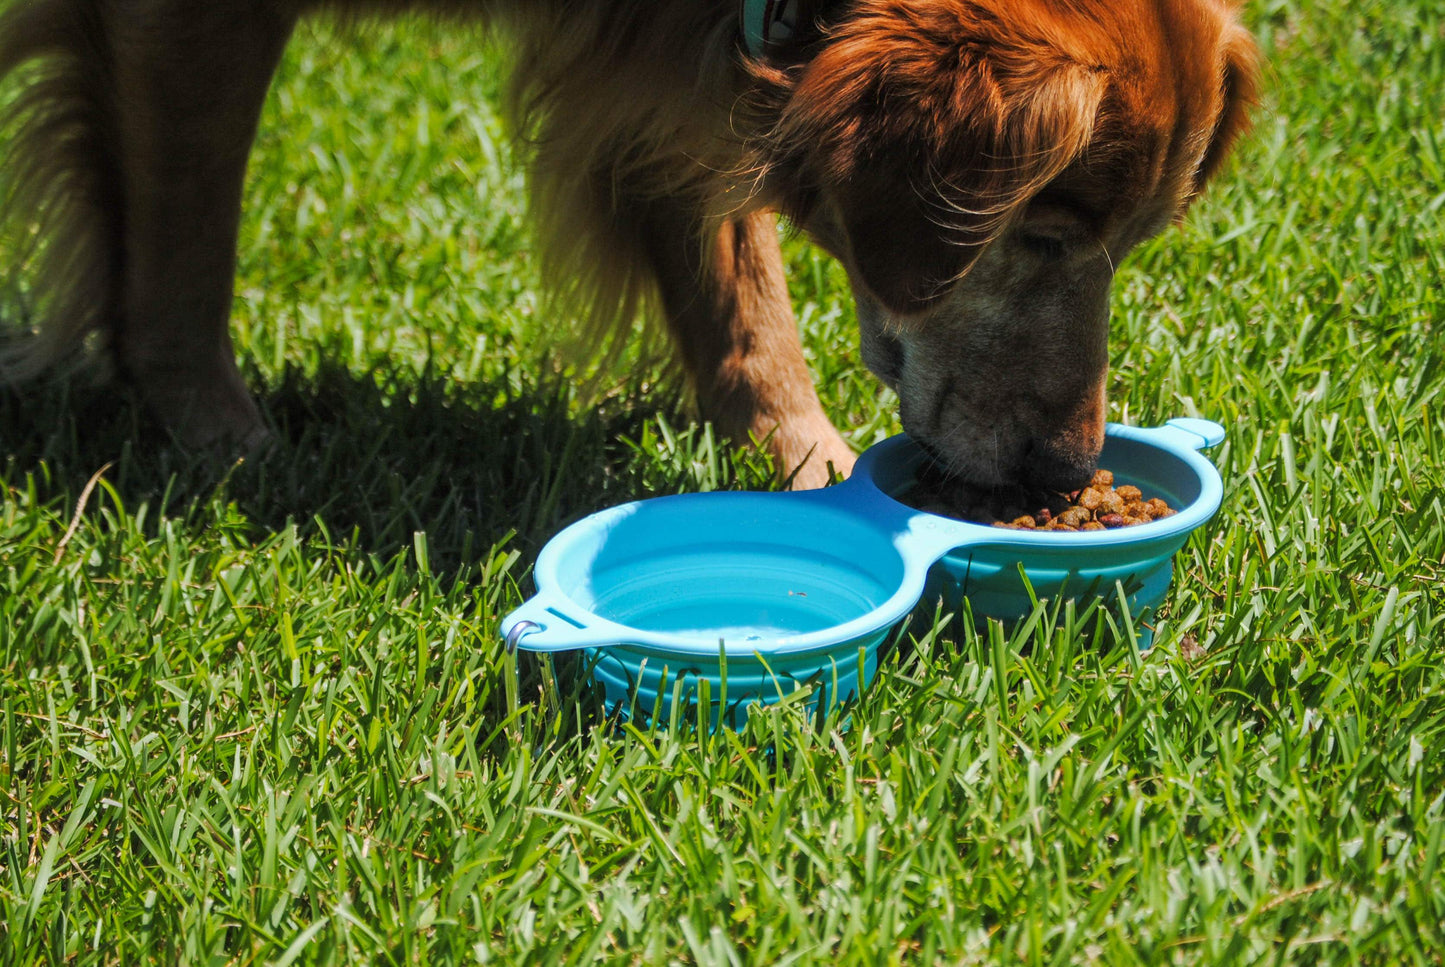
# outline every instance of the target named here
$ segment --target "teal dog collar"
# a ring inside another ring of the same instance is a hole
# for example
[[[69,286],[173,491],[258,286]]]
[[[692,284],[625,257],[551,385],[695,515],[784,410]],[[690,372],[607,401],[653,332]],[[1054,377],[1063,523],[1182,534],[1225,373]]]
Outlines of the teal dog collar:
[[[797,0],[740,0],[740,24],[743,47],[748,55],[754,57],[764,56],[772,46],[790,40],[796,34]]]

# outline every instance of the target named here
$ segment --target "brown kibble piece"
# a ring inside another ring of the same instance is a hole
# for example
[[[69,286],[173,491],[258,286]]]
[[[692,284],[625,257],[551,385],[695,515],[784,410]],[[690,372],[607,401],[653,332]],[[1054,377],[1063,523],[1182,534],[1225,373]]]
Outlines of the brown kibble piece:
[[[1076,502],[1080,506],[1092,511],[1097,510],[1102,503],[1104,496],[1103,490],[1094,487],[1090,487],[1081,491]]]
[[[1095,521],[1089,521],[1080,527],[1080,531],[1091,531],[1106,530],[1105,525]]]
[[[1090,514],[1086,509],[1079,507],[1075,507],[1065,511],[1056,518],[1061,525],[1077,528],[1090,519]]]
[[[1124,517],[1118,513],[1106,513],[1098,516],[1097,522],[1107,528],[1111,529],[1125,526],[1126,522]]]
[[[1012,526],[1022,529],[1035,529],[1037,524],[1033,516],[1029,515],[1021,515],[1012,520]]]
[[[1090,485],[1103,491],[1104,490],[1112,487],[1114,483],[1114,476],[1112,472],[1104,469],[1097,469]]]
[[[1138,487],[1131,485],[1124,485],[1116,488],[1116,493],[1127,503],[1136,502],[1142,500],[1142,493]]]
[[[1104,494],[1100,505],[1096,512],[1098,514],[1106,514],[1121,515],[1124,510],[1125,502],[1116,492],[1110,491]]]
[[[1145,507],[1151,518],[1158,519],[1174,513],[1163,499],[1155,497],[1145,502]]]

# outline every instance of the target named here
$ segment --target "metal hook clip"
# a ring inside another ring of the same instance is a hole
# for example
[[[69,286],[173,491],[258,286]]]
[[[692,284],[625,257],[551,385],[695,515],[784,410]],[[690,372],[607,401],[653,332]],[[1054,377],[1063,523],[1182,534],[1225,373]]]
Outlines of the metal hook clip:
[[[516,655],[521,639],[531,633],[542,630],[542,626],[530,620],[521,620],[514,624],[507,634],[505,640],[506,649],[509,655]]]

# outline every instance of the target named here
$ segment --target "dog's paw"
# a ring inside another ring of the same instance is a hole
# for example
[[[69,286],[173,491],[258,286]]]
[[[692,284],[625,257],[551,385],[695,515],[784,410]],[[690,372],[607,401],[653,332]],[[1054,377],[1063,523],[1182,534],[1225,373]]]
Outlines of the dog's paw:
[[[780,426],[769,441],[769,448],[773,455],[779,474],[792,490],[820,489],[836,480],[850,476],[857,456],[831,424],[824,423],[821,427],[813,427],[813,432],[789,432]]]
[[[188,372],[183,379],[170,374],[131,374],[131,383],[151,413],[181,447],[192,451],[213,453],[229,457],[256,457],[265,452],[273,442],[273,434],[238,373],[222,373],[209,380],[194,378]]]

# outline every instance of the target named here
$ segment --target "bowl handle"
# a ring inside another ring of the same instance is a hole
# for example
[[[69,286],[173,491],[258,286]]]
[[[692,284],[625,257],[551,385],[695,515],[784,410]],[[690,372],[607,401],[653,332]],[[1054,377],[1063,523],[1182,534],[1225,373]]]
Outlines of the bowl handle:
[[[1182,417],[1168,420],[1163,426],[1145,428],[1110,425],[1110,436],[1138,439],[1162,448],[1175,451],[1186,450],[1197,451],[1211,448],[1223,442],[1226,436],[1224,427],[1210,420]]]
[[[544,592],[533,596],[503,619],[500,628],[509,652],[519,649],[537,652],[558,652],[626,643],[631,633],[623,627],[589,613],[580,612],[565,599]]]

